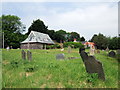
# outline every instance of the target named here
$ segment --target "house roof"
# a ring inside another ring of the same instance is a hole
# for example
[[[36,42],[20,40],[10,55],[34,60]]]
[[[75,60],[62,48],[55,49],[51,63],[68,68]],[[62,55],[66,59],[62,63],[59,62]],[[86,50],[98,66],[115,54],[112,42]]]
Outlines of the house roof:
[[[94,45],[94,43],[92,42],[85,42],[84,45]]]
[[[29,34],[27,39],[26,39],[22,42],[20,43],[35,43],[36,42],[50,44],[54,44],[54,43],[51,38],[50,38],[48,34],[46,34],[34,31],[31,31],[30,34]]]

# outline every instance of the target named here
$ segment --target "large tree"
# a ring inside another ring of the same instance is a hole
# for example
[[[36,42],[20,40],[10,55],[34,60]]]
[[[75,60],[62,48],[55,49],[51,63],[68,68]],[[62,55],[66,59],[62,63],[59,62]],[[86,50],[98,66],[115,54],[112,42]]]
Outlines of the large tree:
[[[64,42],[66,38],[65,39],[66,31],[62,30],[58,30],[60,31],[56,31],[54,36],[56,41],[59,42]]]
[[[70,40],[70,41],[74,41],[74,39],[77,39],[77,41],[80,41],[80,35],[76,32],[71,32],[70,35],[71,33]]]
[[[21,19],[17,16],[13,15],[2,15],[0,18],[0,20],[2,24],[2,33],[4,33],[4,43],[5,47],[9,46],[13,46],[14,48],[18,48],[20,45],[20,43],[23,39],[24,41],[24,35],[20,34],[23,33],[25,31],[25,27],[20,20]]]
[[[105,49],[108,45],[108,41],[107,37],[100,33],[97,35],[92,36],[94,37],[92,41],[94,42],[98,49]]]
[[[48,26],[45,26],[44,22],[42,20],[38,19],[34,21],[33,21],[32,25],[28,28],[28,33],[25,34],[29,35],[31,31],[35,31],[43,33],[47,33],[48,29],[47,30]]]

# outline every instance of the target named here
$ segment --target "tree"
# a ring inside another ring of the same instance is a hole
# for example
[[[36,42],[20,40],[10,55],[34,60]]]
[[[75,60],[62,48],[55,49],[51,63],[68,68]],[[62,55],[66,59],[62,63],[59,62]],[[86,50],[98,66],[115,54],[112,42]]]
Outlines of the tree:
[[[114,49],[112,50],[116,49],[120,49],[120,37],[112,37],[114,38],[109,38],[109,46],[108,44],[109,49]]]
[[[97,37],[97,34],[94,34],[94,35],[90,41],[93,42],[95,37]]]
[[[62,30],[58,30],[60,31],[56,31],[55,34],[55,40],[58,42],[64,42],[66,38],[65,39],[66,31]]]
[[[85,41],[85,39],[86,38],[82,37],[81,36],[80,41]]]
[[[5,47],[9,46],[13,46],[14,48],[18,48],[20,45],[20,40],[21,42],[24,38],[24,35],[20,34],[23,33],[25,31],[25,27],[20,20],[21,19],[17,16],[11,15],[2,15],[2,17],[0,17],[0,20],[2,24],[2,32],[4,32],[4,41]]]
[[[78,40],[76,41],[80,41],[80,35],[76,32],[71,32],[70,41],[74,41],[74,37],[75,38]]]
[[[51,39],[55,40],[55,31],[53,30],[48,30],[47,33],[50,37]]]
[[[42,20],[38,19],[34,21],[33,21],[32,25],[28,28],[28,33],[25,34],[29,35],[31,31],[35,31],[43,33],[47,33],[48,29],[47,30],[48,26],[45,26],[44,22]]]
[[[106,49],[106,48],[108,45],[108,40],[103,34],[99,33],[96,37],[96,34],[93,39],[93,41],[99,50],[100,49]]]

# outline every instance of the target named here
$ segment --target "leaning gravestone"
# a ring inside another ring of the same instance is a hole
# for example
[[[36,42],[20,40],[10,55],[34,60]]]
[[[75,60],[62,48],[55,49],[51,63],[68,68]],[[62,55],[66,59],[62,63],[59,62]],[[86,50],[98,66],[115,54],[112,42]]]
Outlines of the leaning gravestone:
[[[87,60],[84,62],[86,67],[86,71],[89,73],[98,73],[98,77],[103,80],[105,80],[105,77],[103,69],[102,64],[100,61],[96,60],[94,56],[88,56],[88,60]]]
[[[68,53],[71,53],[71,48],[72,47],[68,46]]]
[[[112,51],[108,53],[108,56],[111,57],[115,57],[116,55],[117,54],[113,51]]]
[[[65,59],[65,55],[63,54],[57,54],[56,57],[57,60],[64,59]]]
[[[94,56],[88,56],[88,55],[83,49],[80,53],[80,55],[85,65],[86,69],[87,72],[90,73],[98,73],[98,77],[103,80],[105,80],[104,69],[103,71],[102,63],[100,61],[96,60]]]
[[[27,54],[27,56],[28,60],[32,60],[32,54],[28,49]]]
[[[26,53],[23,49],[21,53],[22,55],[22,59],[25,60],[26,60]]]

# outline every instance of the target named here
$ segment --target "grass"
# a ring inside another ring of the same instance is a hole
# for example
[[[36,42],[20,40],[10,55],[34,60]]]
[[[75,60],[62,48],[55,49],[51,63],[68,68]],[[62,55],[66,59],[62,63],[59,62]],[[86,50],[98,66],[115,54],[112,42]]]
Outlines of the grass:
[[[85,67],[81,59],[81,58],[78,59],[68,60],[67,57],[80,57],[79,53],[78,54],[78,49],[72,49],[72,51],[71,53],[67,53],[67,49],[63,50],[65,51],[60,51],[59,49],[47,50],[30,50],[32,53],[33,57],[32,61],[24,60],[21,59],[21,50],[12,50],[8,51],[4,49],[2,53],[3,60],[2,61],[2,79],[3,79],[2,83],[2,87],[5,88],[118,88],[118,61],[114,58],[108,57],[106,52],[102,50],[100,54],[95,54],[96,59],[97,59],[102,62],[105,74],[106,79],[107,80],[103,81],[97,78],[97,74],[90,74],[86,73]],[[56,54],[60,54],[58,53],[64,53],[66,57],[66,59],[64,60],[56,60]]]

